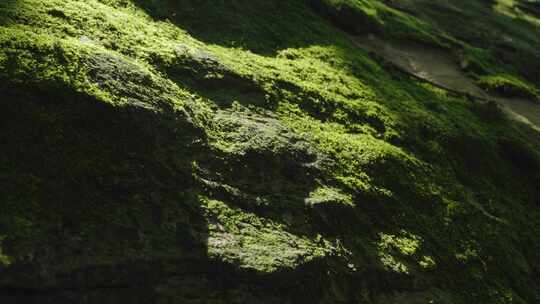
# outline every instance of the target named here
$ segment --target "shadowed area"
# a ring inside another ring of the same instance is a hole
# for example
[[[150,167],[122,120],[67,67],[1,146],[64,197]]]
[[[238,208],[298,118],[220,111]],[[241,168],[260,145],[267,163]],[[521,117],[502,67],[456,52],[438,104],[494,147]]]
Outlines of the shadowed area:
[[[23,87],[4,88],[0,91],[12,102],[1,114],[3,131],[0,141],[4,153],[1,158],[3,189],[0,193],[4,212],[0,217],[1,232],[12,232],[2,241],[3,253],[12,258],[14,265],[2,271],[0,297],[3,301],[31,303],[67,303],[83,301],[87,303],[114,303],[127,300],[137,303],[153,303],[158,298],[181,301],[204,294],[209,298],[239,300],[261,303],[283,303],[310,292],[315,298],[321,269],[315,265],[327,263],[319,259],[298,268],[266,274],[257,272],[257,268],[266,266],[255,260],[243,270],[218,259],[220,250],[227,250],[226,238],[237,238],[219,218],[221,214],[209,212],[207,203],[200,197],[207,195],[229,201],[271,218],[278,214],[250,205],[255,198],[237,196],[239,191],[251,191],[264,198],[264,190],[251,186],[269,184],[271,179],[289,179],[290,182],[269,190],[268,195],[275,193],[295,193],[299,197],[281,196],[280,200],[302,204],[308,193],[300,192],[311,185],[304,172],[283,155],[281,160],[251,152],[240,160],[250,166],[210,182],[218,171],[238,170],[233,158],[225,162],[219,154],[211,155],[204,145],[204,134],[172,112],[158,112],[134,106],[112,107],[88,97],[70,91],[27,90]],[[209,224],[212,228],[214,250],[208,249]],[[281,296],[269,294],[266,285],[281,289]],[[295,207],[288,206],[292,221],[296,221]],[[227,183],[238,188],[237,192],[229,193]],[[199,163],[200,169],[193,170],[193,162]],[[275,204],[270,196],[266,198],[268,204]]]
[[[132,1],[143,8],[153,17],[158,20],[169,20],[177,26],[185,30],[194,37],[209,44],[216,44],[228,47],[244,48],[256,53],[264,55],[273,55],[281,49],[292,47],[300,47],[316,43],[329,43],[328,29],[320,24],[314,17],[304,1],[260,1],[238,0],[229,1],[191,0],[137,0]]]

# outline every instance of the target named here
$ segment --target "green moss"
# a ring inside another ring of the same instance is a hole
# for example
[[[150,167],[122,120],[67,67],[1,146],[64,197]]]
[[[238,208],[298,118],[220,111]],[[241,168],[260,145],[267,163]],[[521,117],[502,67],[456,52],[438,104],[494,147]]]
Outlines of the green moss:
[[[177,4],[161,1],[49,1],[19,0],[0,3],[0,89],[2,108],[1,156],[0,227],[4,236],[0,261],[8,271],[26,263],[35,266],[35,272],[8,273],[0,288],[58,289],[67,284],[64,273],[98,278],[93,286],[139,286],[134,277],[165,278],[181,274],[180,285],[207,280],[209,286],[227,286],[243,295],[243,281],[271,293],[287,289],[283,296],[305,303],[308,295],[323,303],[350,302],[363,296],[371,300],[405,290],[441,290],[456,303],[489,303],[523,299],[531,303],[538,301],[538,211],[538,147],[523,128],[499,115],[484,115],[480,106],[394,71],[356,47],[345,34],[314,12],[307,1],[182,1]],[[404,1],[401,5],[418,9],[418,14],[398,8],[394,2],[359,1],[326,1],[330,5],[357,9],[389,39],[411,39],[446,48],[460,48],[470,72],[492,87],[535,94],[534,73],[528,75],[519,63],[496,66],[498,48],[474,44],[471,37],[480,32],[466,22],[459,28],[450,18],[453,9],[435,10],[428,2]],[[526,53],[537,39],[509,20],[489,15],[487,21],[512,24],[516,48]],[[478,17],[485,7],[480,1],[458,1],[455,5],[464,9],[464,18]],[[226,291],[228,300],[240,302],[241,295]],[[522,156],[523,142],[531,142],[525,161]],[[46,274],[48,285],[41,285],[38,274]],[[304,278],[305,289],[298,289],[297,278]],[[68,284],[88,284],[80,279]],[[203,291],[193,297],[205,299]]]
[[[11,263],[11,258],[3,253],[1,245],[2,245],[2,242],[5,238],[5,236],[0,236],[0,268],[6,267],[10,265]]]
[[[540,83],[540,76],[537,71],[539,58],[534,46],[540,43],[538,36],[534,34],[540,21],[537,17],[522,12],[517,2],[511,1],[507,3],[500,1],[493,3],[492,7],[481,1],[458,1],[456,5],[441,3],[432,3],[425,1],[387,1],[383,3],[376,1],[345,0],[343,1],[327,1],[330,5],[338,8],[346,7],[363,13],[364,18],[370,19],[372,23],[377,24],[377,31],[390,38],[404,40],[414,40],[418,42],[443,48],[452,49],[465,54],[461,61],[463,68],[475,74],[493,78],[499,77],[503,73],[514,79],[527,79],[530,83],[526,86],[528,90],[522,85],[518,91],[533,93],[526,96],[535,98],[537,88]],[[514,88],[517,81],[512,81]]]
[[[432,256],[422,255],[420,253],[423,242],[421,238],[402,230],[399,235],[388,234],[384,233],[379,234],[380,239],[377,244],[379,259],[384,267],[396,273],[408,274],[412,274],[414,268],[419,268],[423,270],[433,270],[436,266],[436,262]]]
[[[532,85],[511,75],[496,75],[492,76],[488,76],[482,77],[476,82],[487,91],[505,96],[514,97],[531,98],[535,100],[540,100],[540,94],[538,90]]]
[[[432,44],[447,48],[450,39],[428,23],[421,20],[399,10],[397,10],[379,1],[363,0],[323,0],[321,1],[313,1],[316,7],[324,6],[318,10],[328,15],[339,25],[348,31],[352,31],[357,34],[368,33],[380,33],[394,39],[406,40],[407,39],[428,44]]]
[[[311,205],[322,204],[342,204],[346,206],[354,206],[351,196],[341,193],[339,189],[326,187],[321,187],[310,193],[310,196],[306,199],[306,203]]]
[[[241,268],[252,269],[264,273],[270,273],[287,269],[292,269],[325,257],[334,253],[336,250],[330,242],[319,236],[314,239],[296,236],[286,231],[286,227],[282,224],[260,218],[257,214],[248,213],[240,209],[230,207],[222,202],[203,198],[203,204],[210,220],[209,226],[208,253],[210,257],[236,264]]]

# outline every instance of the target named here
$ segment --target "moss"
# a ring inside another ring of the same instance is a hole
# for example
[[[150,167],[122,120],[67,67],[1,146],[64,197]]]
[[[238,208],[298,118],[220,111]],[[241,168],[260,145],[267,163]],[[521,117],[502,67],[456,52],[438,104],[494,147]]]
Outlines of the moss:
[[[0,236],[0,267],[7,267],[11,264],[11,260],[9,256],[5,255],[2,250],[1,244],[5,237],[4,236]]]
[[[420,254],[423,241],[420,237],[405,231],[400,231],[399,235],[388,234],[384,233],[379,234],[380,239],[377,245],[380,261],[384,267],[396,273],[411,274],[415,268],[423,270],[433,270],[437,264],[432,256]]]
[[[339,189],[326,187],[321,187],[310,193],[310,196],[306,199],[306,203],[312,205],[329,203],[338,204],[342,204],[348,206],[355,206],[350,195],[343,194]]]
[[[160,291],[162,299],[225,299],[242,303],[258,292],[269,302],[330,302],[381,299],[403,290],[420,290],[423,296],[436,289],[454,302],[538,301],[538,211],[538,147],[521,127],[499,115],[483,115],[480,106],[397,72],[355,46],[346,35],[313,11],[308,1],[119,1],[49,1],[21,0],[0,3],[0,92],[3,97],[0,167],[2,251],[0,259],[7,272],[0,280],[0,289],[57,290],[67,287],[92,289],[97,287],[134,286]],[[411,1],[402,2],[407,11],[389,1],[356,1],[326,1],[326,5],[357,10],[382,35],[391,39],[412,39],[441,47],[461,49],[471,74],[521,92],[534,92],[535,80],[514,61],[495,67],[502,46],[488,47],[471,38],[481,32],[432,18],[454,16],[453,8]],[[524,32],[525,26],[488,14],[482,22],[512,25],[510,31],[516,34],[515,48],[528,53],[536,38]],[[457,1],[455,6],[465,9],[464,18],[478,17],[486,6],[479,1]],[[123,293],[109,289],[111,299]],[[275,290],[288,291],[277,296]]]
[[[270,273],[287,269],[293,269],[335,253],[336,250],[329,241],[319,237],[312,239],[304,237],[299,237],[287,232],[284,225],[263,219],[254,214],[248,213],[241,210],[229,207],[222,202],[203,199],[206,211],[210,220],[209,228],[210,232],[208,243],[209,256],[236,264],[241,268],[252,269],[264,273]]]
[[[539,59],[533,46],[539,43],[538,36],[532,34],[537,30],[538,18],[519,11],[519,4],[512,1],[508,3],[498,2],[491,7],[486,3],[479,1],[458,1],[457,5],[419,1],[387,1],[383,2],[369,1],[349,0],[347,1],[329,1],[330,5],[337,8],[346,7],[364,13],[366,19],[377,25],[377,32],[393,39],[404,40],[412,40],[434,46],[463,52],[462,65],[465,69],[479,75],[490,77],[496,77],[500,74],[507,74],[516,79],[525,78],[530,82],[529,87],[535,91],[539,83],[540,78],[537,72],[538,68],[537,63]],[[515,52],[520,55],[514,57]]]
[[[492,76],[486,76],[479,79],[477,83],[488,92],[496,93],[504,96],[515,97],[530,98],[535,100],[539,100],[540,96],[537,89],[532,85],[524,81],[510,75],[496,75]]]

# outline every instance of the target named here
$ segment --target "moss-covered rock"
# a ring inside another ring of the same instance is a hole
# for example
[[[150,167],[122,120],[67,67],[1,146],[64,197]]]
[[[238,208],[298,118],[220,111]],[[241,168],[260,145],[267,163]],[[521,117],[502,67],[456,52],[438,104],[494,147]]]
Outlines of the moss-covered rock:
[[[539,214],[540,150],[534,131],[507,118],[502,111],[485,112],[484,107],[404,75],[356,47],[348,34],[334,27],[329,18],[353,34],[376,31],[388,39],[412,39],[461,52],[470,62],[467,68],[473,77],[504,75],[520,88],[533,93],[537,84],[517,61],[496,68],[498,46],[490,47],[468,40],[472,31],[457,36],[445,23],[432,21],[433,6],[411,0],[395,5],[388,1],[186,1],[114,0],[64,1],[8,0],[0,3],[0,294],[1,303],[383,303],[535,303],[540,300],[538,276],[540,272]],[[503,20],[512,27],[514,49],[529,52],[536,40],[523,32],[526,25]],[[480,0],[444,7],[444,15],[471,7],[477,15],[487,6]]]
[[[494,76],[487,76],[483,77],[478,80],[478,84],[487,91],[505,96],[513,97],[517,97],[528,98],[534,100],[540,100],[540,94],[538,90],[532,85],[523,81],[512,76],[506,75],[498,75]]]

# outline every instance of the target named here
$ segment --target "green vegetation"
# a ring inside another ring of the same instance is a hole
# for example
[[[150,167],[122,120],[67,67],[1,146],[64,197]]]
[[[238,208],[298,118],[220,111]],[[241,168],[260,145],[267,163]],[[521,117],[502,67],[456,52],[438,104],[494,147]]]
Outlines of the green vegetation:
[[[2,102],[0,144],[0,300],[30,301],[33,296],[59,303],[85,299],[90,303],[405,303],[537,303],[540,299],[540,240],[540,145],[531,134],[538,134],[485,104],[473,103],[398,72],[356,46],[332,19],[336,10],[360,11],[369,30],[389,39],[411,39],[455,51],[468,61],[467,70],[489,89],[523,97],[538,96],[538,55],[533,51],[540,36],[528,20],[491,13],[484,16],[487,1],[459,1],[441,6],[431,1],[323,1],[326,11],[313,6],[312,1],[213,1],[105,0],[67,1],[9,0],[0,2],[0,94]],[[482,44],[492,38],[475,38],[494,22],[515,40],[507,43],[530,58],[497,56],[504,46]],[[479,26],[456,25],[478,17]],[[451,18],[457,9],[465,21]]]
[[[5,267],[10,265],[10,258],[7,256],[3,254],[2,249],[0,246],[0,267]],[[4,238],[5,237],[0,237],[0,245]]]
[[[497,76],[501,74],[507,74],[519,79],[524,79],[538,88],[540,84],[539,63],[540,56],[537,50],[540,45],[540,38],[537,33],[540,26],[539,19],[521,9],[522,5],[525,1],[504,0],[488,1],[436,1],[418,0],[396,1],[383,1],[388,4],[414,13],[418,19],[428,23],[454,39],[460,52],[465,54],[468,62],[466,66],[472,73],[482,76]]]
[[[488,92],[498,93],[506,96],[527,98],[535,100],[540,100],[540,94],[538,90],[532,85],[523,81],[512,76],[506,75],[499,75],[495,76],[489,76],[481,77],[478,81],[479,85],[483,88]]]
[[[512,87],[526,79],[528,92],[537,90],[540,85],[539,63],[540,59],[537,51],[540,46],[540,38],[537,33],[540,26],[540,22],[534,11],[535,4],[524,1],[461,1],[447,1],[409,0],[401,1],[391,0],[383,1],[361,0],[317,0],[312,2],[325,8],[320,11],[331,18],[346,20],[336,24],[346,31],[356,34],[360,33],[376,33],[384,35],[388,39],[394,39],[402,41],[411,40],[425,44],[452,50],[459,54],[456,59],[461,61],[463,68],[479,79],[481,84],[485,84],[484,77],[500,79],[503,73],[507,80],[512,79]]]

